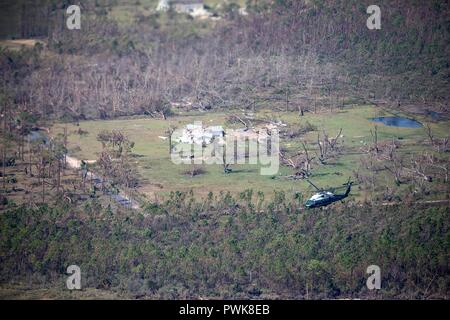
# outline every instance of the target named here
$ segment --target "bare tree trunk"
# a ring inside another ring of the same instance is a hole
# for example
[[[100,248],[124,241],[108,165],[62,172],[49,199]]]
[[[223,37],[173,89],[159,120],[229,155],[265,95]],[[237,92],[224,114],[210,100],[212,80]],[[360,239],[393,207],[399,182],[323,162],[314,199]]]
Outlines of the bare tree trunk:
[[[166,131],[167,135],[168,133],[169,150],[169,156],[171,155],[172,147],[172,135],[175,129],[175,128],[169,126],[169,127]]]
[[[304,112],[303,107],[300,103],[299,106],[299,114],[300,116],[304,116]]]
[[[29,144],[29,173],[31,177],[32,175],[32,150],[30,142]]]
[[[378,142],[378,135],[377,131],[378,129],[376,125],[373,132],[372,130],[370,131],[373,139],[373,145],[374,149],[377,154],[379,153]]]
[[[45,164],[43,156],[41,159],[42,163],[41,180],[42,178],[42,203],[45,203]]]
[[[25,138],[22,134],[21,139],[21,149],[22,147],[21,154],[21,161],[24,162],[24,158],[25,142]]]
[[[290,111],[289,110],[289,91],[290,90],[286,89],[286,96],[285,100],[286,106],[286,112]]]
[[[59,195],[61,180],[61,159],[58,159],[58,163],[57,178],[57,192]]]
[[[435,143],[433,133],[432,135],[432,130],[429,124],[427,124],[427,133],[431,146],[434,146]]]
[[[305,157],[304,170],[306,175],[309,176],[311,169],[311,163],[313,159],[313,158],[310,157],[305,144],[302,141],[302,145],[305,153]]]
[[[63,162],[64,160],[63,167],[65,169],[67,165],[67,143],[68,145],[67,136],[67,124],[64,128],[64,147],[65,151],[64,153],[64,157]],[[63,176],[65,173],[65,171],[63,171]]]
[[[6,146],[4,145],[3,150],[2,163],[2,167],[3,173],[2,171],[3,181],[3,192],[6,193]]]
[[[3,154],[2,158],[3,158],[2,162],[3,170],[3,190],[6,195],[6,115],[4,112],[3,117],[3,136],[4,141],[3,146]]]

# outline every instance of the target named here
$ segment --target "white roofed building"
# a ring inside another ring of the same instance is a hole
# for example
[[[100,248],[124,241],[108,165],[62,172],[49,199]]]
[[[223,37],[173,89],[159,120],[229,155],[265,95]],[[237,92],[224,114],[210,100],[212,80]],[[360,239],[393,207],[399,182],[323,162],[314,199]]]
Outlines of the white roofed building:
[[[207,17],[212,14],[206,10],[204,5],[203,0],[160,0],[156,9],[158,11],[166,11],[172,9],[179,13],[185,13],[190,15],[194,17]]]
[[[212,126],[204,128],[201,124],[187,124],[183,130],[181,137],[178,138],[178,142],[182,143],[193,144],[197,144],[202,145],[203,143],[208,144],[212,143],[214,139],[219,139],[223,140],[225,133],[224,129],[220,126]]]

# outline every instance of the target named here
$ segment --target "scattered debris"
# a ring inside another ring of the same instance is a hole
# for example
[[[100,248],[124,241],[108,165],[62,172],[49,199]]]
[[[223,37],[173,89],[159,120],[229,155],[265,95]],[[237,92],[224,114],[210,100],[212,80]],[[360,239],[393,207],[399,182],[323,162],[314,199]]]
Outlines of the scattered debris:
[[[156,10],[159,11],[167,11],[172,9],[179,13],[185,13],[195,18],[201,18],[203,19],[212,16],[212,13],[206,10],[202,0],[159,0]]]
[[[202,144],[210,144],[215,140],[222,144],[225,142],[223,140],[225,133],[224,129],[220,126],[210,126],[205,128],[200,124],[189,124],[183,129],[181,137],[180,137],[174,141],[181,143],[204,145]]]

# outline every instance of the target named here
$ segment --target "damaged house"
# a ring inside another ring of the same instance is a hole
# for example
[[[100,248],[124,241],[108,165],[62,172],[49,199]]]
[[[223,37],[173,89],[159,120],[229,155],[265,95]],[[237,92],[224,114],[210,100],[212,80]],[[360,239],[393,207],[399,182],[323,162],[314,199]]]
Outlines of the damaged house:
[[[179,13],[185,13],[190,15],[194,17],[207,16],[210,14],[205,8],[202,0],[160,0],[157,7],[157,11],[168,11],[170,8]]]
[[[183,129],[181,137],[178,138],[178,142],[182,143],[203,145],[204,144],[209,144],[216,140],[220,139],[218,143],[223,143],[223,139],[225,135],[225,132],[222,126],[210,126],[205,128],[200,124],[189,124]]]

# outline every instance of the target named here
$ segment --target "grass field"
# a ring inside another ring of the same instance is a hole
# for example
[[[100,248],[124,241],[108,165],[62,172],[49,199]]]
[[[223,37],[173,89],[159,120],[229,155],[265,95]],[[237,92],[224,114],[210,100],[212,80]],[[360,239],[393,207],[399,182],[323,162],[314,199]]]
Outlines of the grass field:
[[[276,191],[284,191],[289,194],[300,192],[307,196],[314,191],[306,181],[289,180],[282,177],[295,173],[290,167],[281,166],[277,176],[266,176],[260,175],[259,165],[232,165],[232,174],[224,174],[222,165],[204,165],[205,173],[194,177],[184,174],[192,165],[176,165],[170,161],[168,147],[168,140],[163,140],[158,136],[167,136],[165,132],[170,124],[179,127],[201,120],[205,125],[222,125],[227,128],[226,113],[204,113],[180,113],[166,120],[147,118],[125,119],[106,121],[83,121],[78,128],[73,124],[57,124],[52,129],[52,135],[62,132],[64,126],[67,126],[69,134],[69,148],[71,155],[81,159],[93,160],[97,158],[102,148],[96,138],[99,131],[118,129],[126,133],[135,144],[133,151],[137,167],[141,177],[141,186],[139,190],[148,196],[151,201],[156,196],[168,195],[172,191],[187,191],[192,190],[197,194],[204,196],[211,192],[229,191],[234,194],[250,189],[263,192],[270,197]],[[314,166],[312,180],[321,187],[339,186],[347,180],[360,165],[361,147],[371,141],[371,132],[375,125],[370,118],[387,114],[382,110],[368,106],[359,106],[329,113],[314,114],[308,113],[301,117],[295,112],[274,113],[268,110],[257,112],[256,117],[283,121],[290,128],[297,128],[307,121],[319,129],[296,139],[280,138],[281,145],[289,151],[301,150],[301,141],[304,141],[313,155],[316,149],[317,134],[324,130],[331,136],[335,136],[342,127],[345,152],[330,164]],[[399,152],[406,154],[420,152],[426,147],[426,134],[424,128],[403,128],[391,127],[377,124],[379,141],[395,138],[402,142]],[[430,123],[435,135],[443,137],[448,133],[449,122]],[[381,179],[386,186],[394,185],[393,178],[387,174]],[[365,195],[356,188],[351,196],[361,198]],[[88,132],[88,135],[80,135],[75,132],[80,128]]]

